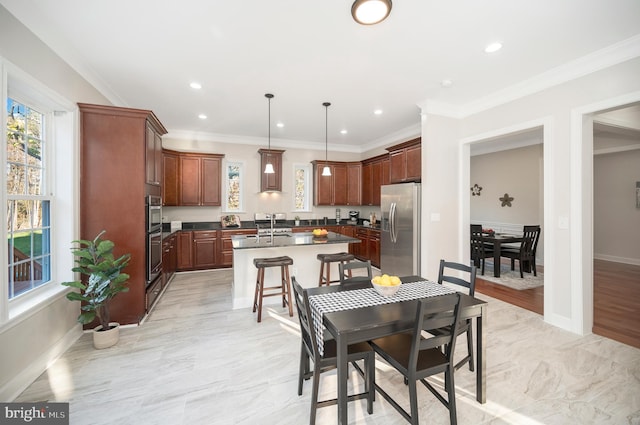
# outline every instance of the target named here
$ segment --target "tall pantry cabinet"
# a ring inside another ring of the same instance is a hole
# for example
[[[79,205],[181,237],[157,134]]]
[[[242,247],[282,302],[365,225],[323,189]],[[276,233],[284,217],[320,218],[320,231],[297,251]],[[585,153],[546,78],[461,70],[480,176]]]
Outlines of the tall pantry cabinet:
[[[115,243],[115,256],[131,253],[131,262],[123,271],[130,275],[128,292],[118,294],[110,303],[111,320],[123,324],[137,324],[146,314],[146,219],[145,198],[149,195],[161,195],[161,184],[162,156],[156,153],[161,150],[161,138],[167,131],[152,111],[87,104],[79,104],[81,141],[80,146],[80,238],[87,240],[93,239],[101,230],[107,230],[103,237]]]

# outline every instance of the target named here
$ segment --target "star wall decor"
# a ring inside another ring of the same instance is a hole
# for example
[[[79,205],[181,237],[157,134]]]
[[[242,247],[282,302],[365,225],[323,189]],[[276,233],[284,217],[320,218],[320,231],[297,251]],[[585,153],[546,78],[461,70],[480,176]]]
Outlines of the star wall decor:
[[[474,186],[470,188],[471,192],[472,192],[472,196],[480,196],[481,194],[482,187],[477,184],[474,184]]]
[[[510,197],[506,192],[503,197],[499,198],[499,199],[501,202],[501,206],[503,207],[507,206],[510,207],[512,206],[511,202],[515,199],[512,197]]]

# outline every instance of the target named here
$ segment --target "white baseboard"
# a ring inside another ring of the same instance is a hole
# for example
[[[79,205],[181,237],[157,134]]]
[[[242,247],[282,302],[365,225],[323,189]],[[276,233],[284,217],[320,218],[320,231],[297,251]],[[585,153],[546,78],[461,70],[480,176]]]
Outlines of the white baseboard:
[[[594,259],[595,259],[614,262],[635,265],[640,265],[640,259],[629,258],[623,257],[614,256],[602,254],[594,254]]]
[[[15,376],[0,389],[0,400],[13,401],[30,385],[57,359],[77,341],[83,334],[81,325],[78,324],[69,330],[65,336],[26,368]]]

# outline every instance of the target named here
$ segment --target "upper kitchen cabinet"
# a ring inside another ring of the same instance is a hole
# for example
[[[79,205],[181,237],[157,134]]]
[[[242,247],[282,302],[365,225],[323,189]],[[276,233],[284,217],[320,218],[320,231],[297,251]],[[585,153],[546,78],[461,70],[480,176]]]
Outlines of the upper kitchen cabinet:
[[[163,163],[162,162],[162,135],[167,133],[166,129],[157,120],[148,119],[146,127],[146,161],[145,165],[146,173],[146,183],[155,186],[161,186],[162,180]]]
[[[198,154],[177,152],[178,164],[178,206],[221,206],[221,185],[222,159],[225,155],[215,154]]]
[[[261,162],[260,171],[261,181],[260,190],[261,192],[270,191],[282,191],[282,156],[285,150],[265,149],[259,149],[258,152],[261,156]],[[271,163],[273,167],[274,173],[267,174],[263,172],[267,163]]]
[[[344,205],[351,206],[361,205],[361,164],[358,162],[336,162],[312,161],[314,169],[314,205],[319,206],[323,205],[328,206]],[[329,167],[331,171],[331,176],[323,176],[322,172],[325,165]]]
[[[385,149],[389,150],[390,165],[390,183],[417,182],[421,182],[421,138],[417,138]]]
[[[153,139],[167,132],[152,111],[80,103],[79,107],[80,115],[80,239],[91,240],[102,230],[106,230],[105,238],[114,241],[116,248],[114,254],[118,256],[127,253],[131,253],[131,262],[124,271],[130,275],[128,292],[120,294],[111,301],[111,319],[122,324],[139,323],[146,313],[146,254],[145,197],[150,194],[160,195],[160,184],[147,185],[150,176],[147,172],[149,129],[153,129]]]
[[[162,197],[163,205],[168,206],[175,206],[179,205],[179,153],[165,150],[163,152],[163,172],[162,177],[163,181],[162,188]]]
[[[362,161],[362,205],[368,205],[373,206],[380,205],[380,186],[388,183],[389,163],[389,158],[388,154],[384,154]],[[387,174],[386,180],[384,175],[385,171]],[[382,165],[386,163],[386,167]]]

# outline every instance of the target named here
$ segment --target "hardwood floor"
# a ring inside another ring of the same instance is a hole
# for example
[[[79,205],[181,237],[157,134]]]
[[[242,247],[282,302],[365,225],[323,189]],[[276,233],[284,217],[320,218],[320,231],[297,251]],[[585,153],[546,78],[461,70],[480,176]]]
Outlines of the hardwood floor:
[[[640,266],[599,260],[594,260],[594,318],[593,333],[636,347],[640,349]]]
[[[594,324],[592,329],[593,333],[640,349],[640,266],[598,260],[594,260]],[[542,315],[544,311],[544,287],[525,290],[516,290],[484,280],[479,276],[476,282],[476,291]]]

